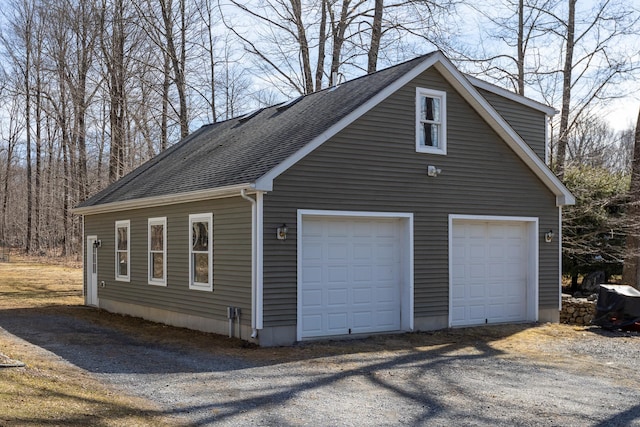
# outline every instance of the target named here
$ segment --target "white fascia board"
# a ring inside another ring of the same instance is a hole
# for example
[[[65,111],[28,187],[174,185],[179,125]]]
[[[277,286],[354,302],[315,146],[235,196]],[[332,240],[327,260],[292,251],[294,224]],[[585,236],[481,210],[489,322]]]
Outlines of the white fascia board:
[[[211,189],[144,198],[102,204],[71,209],[72,213],[80,215],[97,214],[161,206],[199,201],[226,197],[239,196],[241,189],[252,189],[253,185],[249,183],[245,183]]]
[[[542,112],[551,117],[559,112],[554,108],[529,98],[515,93],[503,88],[469,75],[464,75],[471,83],[474,86],[503,97],[531,108]]]
[[[556,196],[556,206],[575,205],[575,199],[573,195],[546,165],[502,117],[495,110],[488,102],[450,61],[445,58],[434,65],[435,67],[461,95],[507,144],[529,167],[534,173]]]
[[[435,52],[414,68],[388,86],[366,102],[325,131],[264,175],[256,180],[255,189],[263,191],[273,191],[273,180],[311,152],[373,108],[413,79],[445,57],[441,52]]]

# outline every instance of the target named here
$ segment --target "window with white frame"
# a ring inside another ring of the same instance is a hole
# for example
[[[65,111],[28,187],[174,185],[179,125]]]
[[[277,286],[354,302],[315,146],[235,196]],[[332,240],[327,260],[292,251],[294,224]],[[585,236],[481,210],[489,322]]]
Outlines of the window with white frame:
[[[435,154],[446,154],[447,137],[446,136],[446,92],[422,88],[416,88],[416,151]]]
[[[116,221],[115,226],[115,265],[116,263],[115,279],[121,281],[130,281],[130,220],[122,220],[120,221]]]
[[[159,218],[152,218],[148,219],[148,280],[149,284],[166,286],[166,216]]]
[[[189,216],[190,226],[190,282],[189,287],[192,289],[209,291],[213,291],[213,216],[211,212],[204,214],[193,214]]]

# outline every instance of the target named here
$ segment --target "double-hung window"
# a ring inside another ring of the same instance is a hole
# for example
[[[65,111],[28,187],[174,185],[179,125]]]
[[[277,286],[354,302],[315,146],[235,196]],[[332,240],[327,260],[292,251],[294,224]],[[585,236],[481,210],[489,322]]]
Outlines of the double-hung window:
[[[115,279],[119,281],[130,281],[130,220],[122,220],[120,221],[116,221],[115,226],[115,265],[116,263]]]
[[[189,216],[190,227],[190,247],[189,251],[190,263],[190,281],[189,285],[190,289],[209,291],[213,291],[213,216],[210,212],[205,214],[193,214]]]
[[[148,221],[148,284],[166,286],[166,216],[159,218],[150,218]]]
[[[446,92],[422,88],[416,88],[416,151],[435,154],[446,154],[447,137],[446,136]]]

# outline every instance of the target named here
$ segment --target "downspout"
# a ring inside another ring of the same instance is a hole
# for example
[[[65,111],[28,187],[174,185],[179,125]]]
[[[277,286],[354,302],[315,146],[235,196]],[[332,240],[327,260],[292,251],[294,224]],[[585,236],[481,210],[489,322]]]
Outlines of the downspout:
[[[246,188],[241,190],[240,196],[251,203],[252,207],[252,214],[251,227],[252,231],[251,244],[252,251],[251,260],[252,258],[251,267],[251,286],[252,290],[251,295],[251,323],[252,331],[251,338],[257,338],[258,332],[256,325],[256,309],[257,303],[256,299],[257,285],[257,227],[256,223],[257,219],[256,209],[257,211],[256,200],[246,195]]]

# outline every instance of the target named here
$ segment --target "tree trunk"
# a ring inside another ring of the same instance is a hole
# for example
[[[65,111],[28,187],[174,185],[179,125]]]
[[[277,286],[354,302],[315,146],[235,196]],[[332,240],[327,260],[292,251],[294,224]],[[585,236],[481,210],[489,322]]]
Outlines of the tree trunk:
[[[329,85],[332,86],[338,84],[338,81],[334,81],[334,75],[336,80],[340,80],[337,76],[341,63],[341,56],[347,25],[347,20],[350,2],[352,0],[343,0],[339,18],[336,22],[334,12],[330,13],[332,24],[333,39],[332,58],[329,77]]]
[[[302,6],[300,0],[289,0],[292,8],[291,11],[295,25],[296,25],[299,48],[302,64],[304,81],[305,93],[306,94],[312,93],[314,88],[310,60],[309,48],[303,21],[302,18]]]
[[[31,53],[32,45],[31,41],[32,23],[32,16],[28,14],[24,29],[25,55],[24,72],[25,108],[25,125],[26,147],[26,159],[27,207],[25,253],[31,253],[33,208],[32,187],[32,174],[31,147],[31,141],[32,137],[31,130],[31,70],[32,66],[31,61]]]
[[[517,46],[517,58],[518,80],[517,84],[518,86],[518,94],[524,96],[525,87],[524,76],[525,47],[524,44],[524,0],[519,0],[518,7],[518,23]]]
[[[180,0],[181,19],[180,38],[182,43],[179,56],[174,40],[172,11],[173,7],[172,0],[164,0],[160,1],[165,32],[166,46],[172,64],[173,72],[173,80],[178,94],[179,102],[179,117],[181,138],[188,136],[188,115],[187,111],[185,70],[186,50],[185,44],[186,40],[185,0]]]
[[[382,33],[383,0],[375,0],[374,9],[374,16],[372,26],[371,40],[368,52],[368,60],[367,73],[372,73],[376,71],[377,67],[377,62]]]
[[[315,90],[318,91],[322,89],[322,84],[324,73],[325,47],[326,42],[327,38],[326,32],[327,16],[327,4],[328,0],[322,0],[318,45],[318,54],[316,67],[315,84]]]
[[[631,227],[627,234],[626,242],[627,256],[624,262],[622,279],[624,283],[640,289],[640,220],[640,113],[639,111],[635,132],[631,176],[631,180],[629,192],[629,207],[626,214],[631,218]]]
[[[555,168],[556,173],[561,180],[564,175],[566,152],[568,141],[568,130],[569,116],[571,101],[573,58],[575,39],[575,8],[577,0],[568,0],[569,7],[568,12],[565,55],[565,59],[563,73],[563,88],[562,107],[559,130],[559,137],[557,145],[557,150]]]

